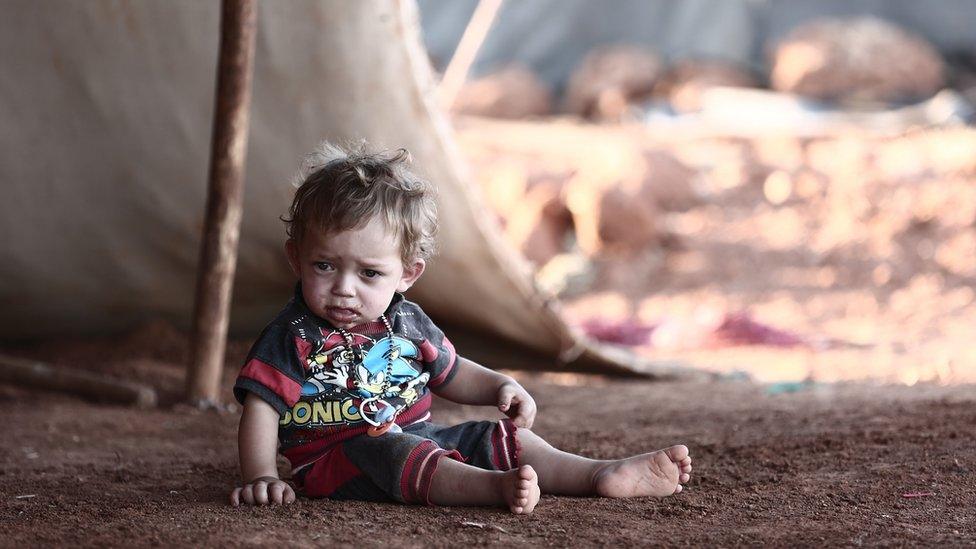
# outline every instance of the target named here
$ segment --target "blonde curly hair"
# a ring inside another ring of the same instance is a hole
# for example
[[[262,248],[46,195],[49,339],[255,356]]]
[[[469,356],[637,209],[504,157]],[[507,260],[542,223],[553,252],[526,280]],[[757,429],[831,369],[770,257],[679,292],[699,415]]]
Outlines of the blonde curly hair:
[[[378,214],[400,242],[401,259],[407,265],[415,258],[427,259],[433,256],[438,222],[434,189],[431,184],[413,174],[407,167],[412,158],[406,149],[377,152],[371,151],[365,142],[354,149],[324,142],[312,153],[307,156],[296,179],[297,189],[287,216],[282,216],[289,238],[300,244],[307,230],[317,230],[328,234],[360,228]]]

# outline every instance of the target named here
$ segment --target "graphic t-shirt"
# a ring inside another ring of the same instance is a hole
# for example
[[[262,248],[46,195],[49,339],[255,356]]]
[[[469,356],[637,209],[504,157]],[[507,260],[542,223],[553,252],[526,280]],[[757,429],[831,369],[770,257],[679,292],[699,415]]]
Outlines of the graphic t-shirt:
[[[295,295],[282,312],[266,327],[252,347],[234,386],[235,397],[242,404],[248,392],[254,392],[280,413],[279,432],[280,451],[296,469],[314,461],[337,442],[365,433],[370,426],[363,416],[379,424],[396,414],[395,423],[402,426],[429,419],[430,389],[448,383],[455,371],[456,358],[455,348],[419,306],[396,293],[385,313],[393,332],[392,340],[381,318],[346,330],[352,338],[351,348],[339,330],[309,310],[298,286]]]

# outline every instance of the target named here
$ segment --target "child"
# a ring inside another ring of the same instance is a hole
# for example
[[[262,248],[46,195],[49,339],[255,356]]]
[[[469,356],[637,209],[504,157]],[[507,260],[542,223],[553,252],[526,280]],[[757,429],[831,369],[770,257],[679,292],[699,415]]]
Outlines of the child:
[[[292,486],[277,477],[277,449],[292,463],[292,481],[306,496],[445,505],[500,505],[517,514],[532,513],[541,493],[614,497],[665,496],[680,492],[692,469],[687,447],[680,445],[619,460],[592,460],[557,450],[530,430],[537,410],[534,400],[514,379],[457,356],[451,343],[420,307],[401,296],[422,274],[432,253],[437,221],[431,187],[406,170],[407,151],[390,154],[352,153],[326,144],[307,161],[287,219],[286,257],[299,280],[293,299],[257,339],[233,389],[244,408],[239,429],[239,454],[244,486],[231,492],[231,504],[291,503],[296,498]],[[431,393],[461,404],[497,406],[509,418],[444,427],[428,422]]]

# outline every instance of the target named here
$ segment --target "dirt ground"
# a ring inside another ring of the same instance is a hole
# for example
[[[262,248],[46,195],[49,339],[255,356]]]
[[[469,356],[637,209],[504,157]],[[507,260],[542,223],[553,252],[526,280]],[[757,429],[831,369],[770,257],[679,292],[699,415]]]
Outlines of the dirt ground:
[[[147,410],[84,402],[71,397],[0,386],[0,415],[3,419],[5,444],[0,449],[0,533],[3,546],[206,545],[428,546],[485,545],[608,546],[631,545],[953,545],[976,544],[976,453],[976,411],[973,387],[922,384],[911,387],[857,383],[823,384],[796,393],[770,394],[769,387],[749,382],[661,383],[582,376],[515,373],[538,399],[540,410],[535,431],[559,447],[597,458],[619,457],[677,443],[688,444],[695,459],[693,479],[682,494],[663,499],[608,500],[545,496],[534,514],[518,518],[499,509],[415,507],[302,499],[284,508],[230,508],[225,499],[237,479],[235,432],[239,411],[205,412],[173,403],[180,387],[177,363],[131,356],[115,365],[128,364],[136,378],[155,379],[165,401],[159,408]],[[448,422],[492,416],[494,411],[437,402],[434,420]],[[83,363],[105,342],[86,342],[69,348],[66,360]],[[238,359],[242,344],[230,350]]]
[[[495,508],[427,508],[303,499],[285,508],[231,508],[225,501],[237,479],[236,432],[239,408],[204,412],[180,404],[188,338],[166,323],[150,324],[121,338],[0,344],[0,352],[46,361],[57,367],[90,370],[153,385],[161,405],[146,411],[0,385],[0,413],[5,443],[0,449],[0,546],[214,545],[427,546],[483,545],[610,546],[653,545],[675,546],[976,545],[976,360],[971,334],[976,318],[976,247],[975,133],[968,129],[954,132],[917,132],[907,136],[756,140],[668,137],[652,147],[667,145],[700,174],[700,200],[685,211],[662,211],[663,240],[640,256],[591,258],[592,281],[562,295],[567,317],[580,325],[593,319],[655,329],[632,349],[653,358],[675,360],[716,373],[715,381],[659,383],[559,373],[514,373],[538,399],[537,432],[558,447],[596,458],[620,457],[681,443],[692,449],[695,471],[684,493],[664,499],[607,500],[545,496],[533,516],[515,517]],[[553,127],[460,126],[459,141],[491,194],[491,167],[507,154],[509,172],[530,173],[546,162],[561,166],[568,160],[538,149],[513,158],[511,148],[549,142]],[[803,345],[714,345],[703,317],[740,312],[804,341]],[[434,420],[447,423],[494,416],[494,411],[436,402]],[[250,341],[230,344],[224,381],[226,403],[231,401],[230,388]],[[599,129],[566,126],[554,130],[585,151]],[[629,139],[621,129],[598,135],[599,140]]]

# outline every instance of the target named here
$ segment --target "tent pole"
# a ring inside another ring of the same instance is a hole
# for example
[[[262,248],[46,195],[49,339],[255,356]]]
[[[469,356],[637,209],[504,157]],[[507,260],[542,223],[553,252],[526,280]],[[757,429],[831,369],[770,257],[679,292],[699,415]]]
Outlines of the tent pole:
[[[503,0],[480,0],[472,16],[452,57],[447,66],[439,87],[439,100],[442,108],[445,112],[449,112],[458,94],[466,79],[471,66],[493,23]]]
[[[256,9],[254,0],[222,0],[220,44],[206,211],[196,286],[191,357],[186,380],[186,399],[200,407],[216,405],[226,346],[230,300],[237,258],[243,199],[243,179],[248,135],[250,99],[256,25]]]
[[[60,368],[41,362],[0,354],[0,383],[9,383],[33,389],[48,391],[56,391],[79,396],[96,401],[138,406],[144,408],[154,407],[157,403],[157,393],[153,388],[147,385],[123,379],[119,379],[82,369]]]

